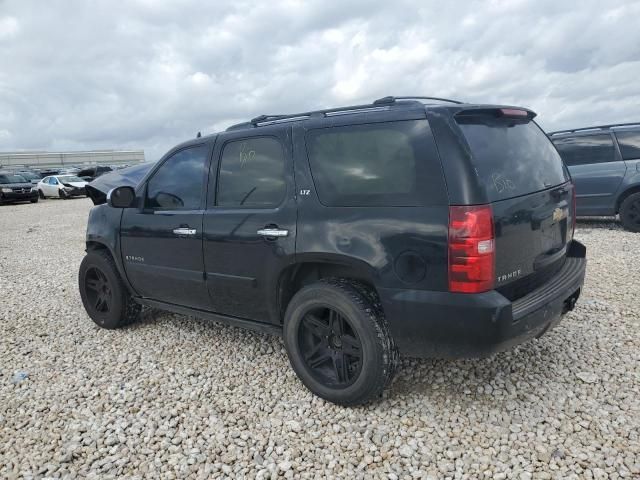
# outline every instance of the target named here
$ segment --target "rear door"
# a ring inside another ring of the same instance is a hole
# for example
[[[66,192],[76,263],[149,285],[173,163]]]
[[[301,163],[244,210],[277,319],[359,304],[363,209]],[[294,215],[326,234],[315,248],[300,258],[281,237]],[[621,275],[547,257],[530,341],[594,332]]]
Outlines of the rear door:
[[[208,206],[204,216],[204,258],[207,283],[213,310],[219,313],[253,320],[279,322],[279,316],[275,300],[280,272],[294,261],[297,211],[294,186],[290,126],[263,126],[252,130],[230,131],[219,136],[214,152]]]
[[[467,141],[477,175],[485,190],[493,212],[495,227],[495,288],[512,300],[519,298],[546,281],[562,267],[566,256],[568,244],[572,239],[572,185],[558,153],[542,130],[529,118],[512,118],[490,111],[472,113],[455,116],[457,121]]]
[[[578,215],[607,215],[614,214],[616,194],[626,173],[626,165],[615,146],[613,135],[609,133],[599,133],[597,134],[581,134],[576,136],[556,138],[552,137],[552,140],[569,169],[576,189]]]
[[[127,276],[135,291],[143,297],[174,304],[203,309],[211,307],[204,277],[204,268],[202,244],[202,224],[210,149],[207,143],[182,149],[169,156],[150,177],[143,187],[140,208],[124,209],[121,224],[121,253]]]

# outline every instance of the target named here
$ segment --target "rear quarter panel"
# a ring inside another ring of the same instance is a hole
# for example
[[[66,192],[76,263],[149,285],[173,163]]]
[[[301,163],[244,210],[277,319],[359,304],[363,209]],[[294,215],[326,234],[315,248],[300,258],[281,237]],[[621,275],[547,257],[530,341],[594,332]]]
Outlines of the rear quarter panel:
[[[448,203],[445,195],[437,205],[406,207],[330,207],[322,204],[317,194],[308,159],[305,141],[306,126],[298,125],[294,127],[295,178],[298,207],[298,222],[296,246],[296,255],[299,261],[310,258],[320,261],[351,265],[359,270],[366,269],[376,288],[407,288],[429,290],[447,290],[447,268]],[[444,182],[441,170],[437,173],[437,181]],[[427,183],[423,188],[435,188]],[[401,279],[398,272],[404,276],[405,280]]]

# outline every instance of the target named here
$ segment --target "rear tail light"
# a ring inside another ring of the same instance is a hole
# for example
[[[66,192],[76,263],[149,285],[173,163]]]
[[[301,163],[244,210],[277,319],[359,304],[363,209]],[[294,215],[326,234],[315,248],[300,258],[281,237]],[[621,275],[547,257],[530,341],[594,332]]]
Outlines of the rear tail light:
[[[490,205],[479,205],[475,206],[450,206],[449,211],[449,291],[461,293],[478,293],[490,290],[494,287],[495,267],[495,241],[493,215]]]

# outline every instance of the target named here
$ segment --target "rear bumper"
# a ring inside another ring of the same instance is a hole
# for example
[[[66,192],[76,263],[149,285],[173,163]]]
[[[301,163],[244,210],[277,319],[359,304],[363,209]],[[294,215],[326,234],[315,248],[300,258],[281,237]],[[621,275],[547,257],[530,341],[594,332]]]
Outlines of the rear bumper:
[[[511,302],[495,290],[480,294],[461,294],[415,290],[391,289],[378,289],[392,335],[401,353],[408,356],[450,358],[471,358],[488,356],[495,352],[502,351],[542,334],[559,322],[562,315],[573,308],[583,286],[586,264],[586,247],[574,240],[569,248],[568,256],[564,266],[551,280],[517,301]]]

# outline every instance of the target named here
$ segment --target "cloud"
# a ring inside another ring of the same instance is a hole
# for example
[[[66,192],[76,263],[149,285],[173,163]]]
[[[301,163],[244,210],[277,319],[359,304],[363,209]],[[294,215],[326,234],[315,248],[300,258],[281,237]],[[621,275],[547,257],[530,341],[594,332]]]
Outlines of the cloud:
[[[640,2],[552,1],[405,1],[387,2],[318,0],[267,2],[229,1],[210,2],[137,0],[117,3],[104,1],[58,0],[42,3],[12,0],[0,4],[0,150],[43,149],[144,148],[149,159],[156,159],[172,146],[202,130],[206,134],[263,113],[283,113],[369,101],[385,95],[418,94],[451,97],[474,102],[495,102],[527,106],[537,111],[540,124],[547,129],[639,120],[640,79]]]

